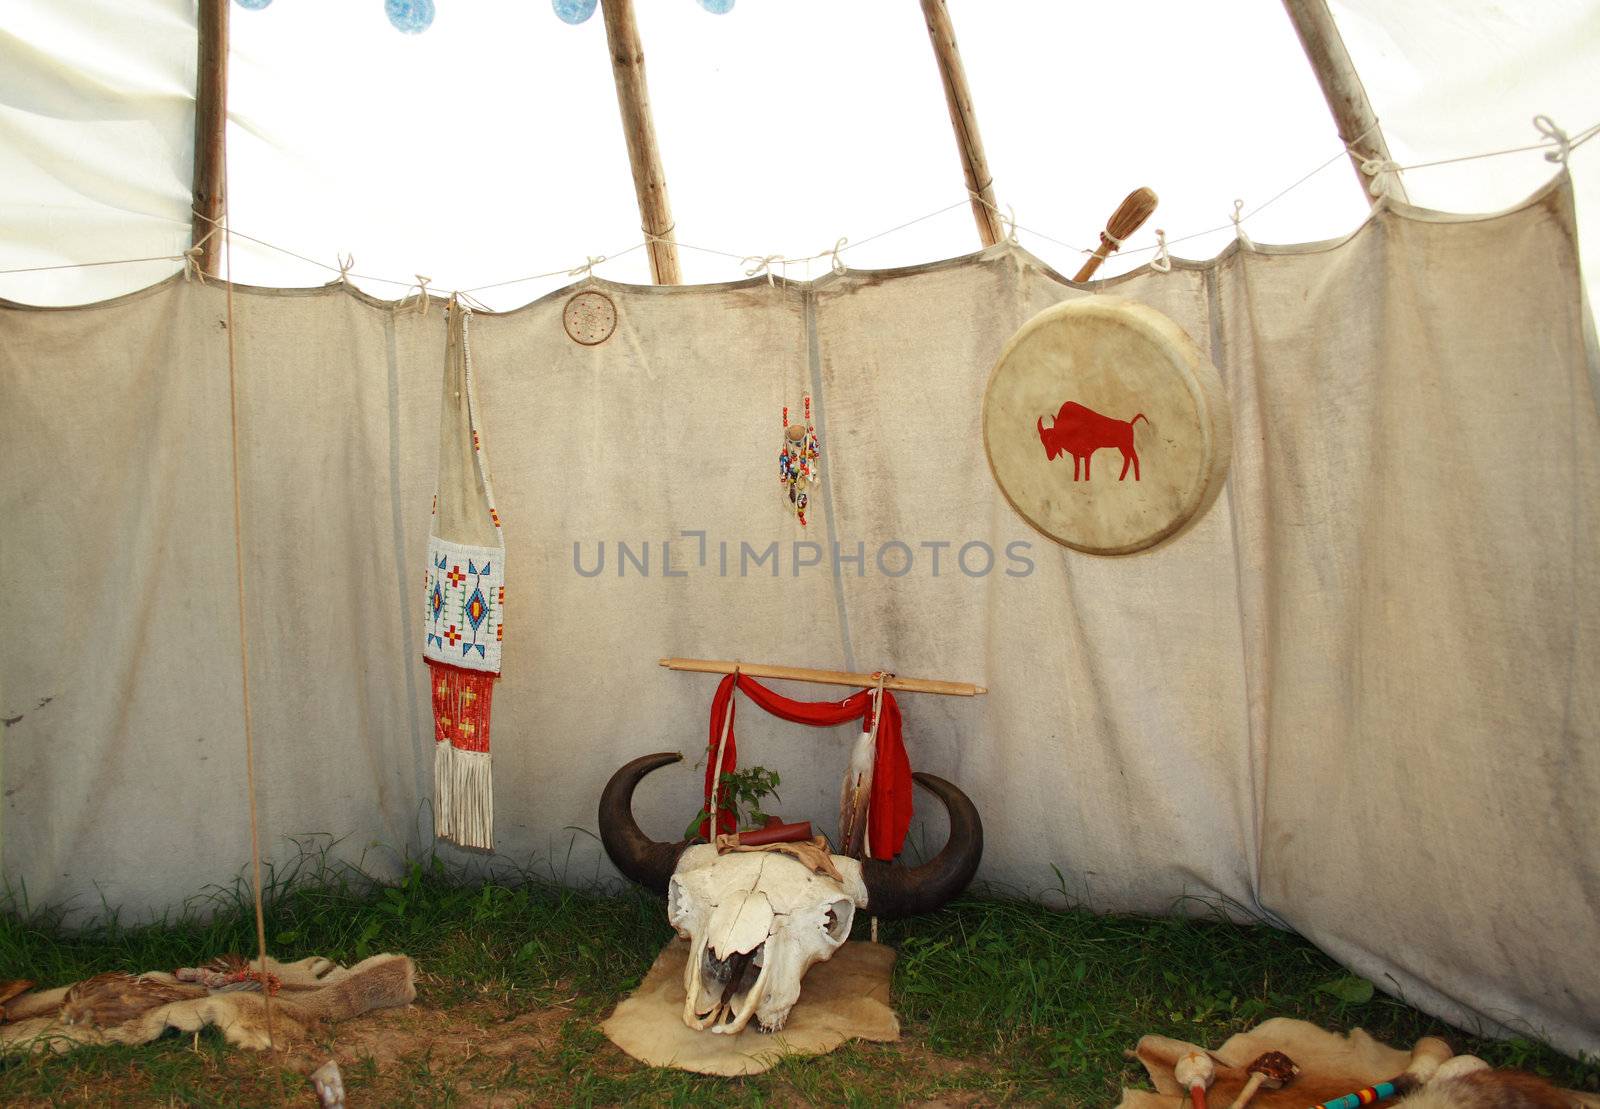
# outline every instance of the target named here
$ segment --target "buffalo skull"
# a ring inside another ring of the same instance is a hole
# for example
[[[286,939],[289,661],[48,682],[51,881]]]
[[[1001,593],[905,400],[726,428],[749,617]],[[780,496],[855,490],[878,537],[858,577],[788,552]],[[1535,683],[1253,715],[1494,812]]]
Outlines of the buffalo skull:
[[[691,945],[685,972],[685,1023],[698,1030],[736,1035],[754,1018],[762,1032],[779,1031],[800,994],[802,978],[811,966],[832,956],[848,938],[857,908],[888,919],[936,910],[965,887],[975,872],[982,853],[982,825],[973,803],[955,785],[933,775],[914,773],[913,779],[936,796],[947,810],[951,835],[937,856],[914,869],[877,860],[830,856],[844,882],[816,872],[793,857],[775,852],[717,854],[715,845],[652,841],[639,829],[631,810],[632,793],[643,776],[683,757],[669,752],[639,757],[616,771],[604,789],[599,806],[600,837],[611,860],[624,875],[668,899],[668,920]]]

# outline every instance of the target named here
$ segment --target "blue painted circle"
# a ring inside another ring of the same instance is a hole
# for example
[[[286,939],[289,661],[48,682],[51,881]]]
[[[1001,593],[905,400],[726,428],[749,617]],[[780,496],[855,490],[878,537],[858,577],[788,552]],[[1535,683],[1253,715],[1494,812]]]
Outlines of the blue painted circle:
[[[555,13],[563,22],[573,25],[581,24],[592,16],[597,6],[597,0],[552,0],[552,6]]]
[[[719,15],[726,14],[733,9],[736,0],[698,0],[700,6],[709,12]]]
[[[405,33],[414,34],[423,32],[432,24],[435,14],[434,0],[385,0],[386,13],[391,24],[397,29]]]
[[[235,0],[240,7],[250,10],[261,10],[268,6],[273,0]]]

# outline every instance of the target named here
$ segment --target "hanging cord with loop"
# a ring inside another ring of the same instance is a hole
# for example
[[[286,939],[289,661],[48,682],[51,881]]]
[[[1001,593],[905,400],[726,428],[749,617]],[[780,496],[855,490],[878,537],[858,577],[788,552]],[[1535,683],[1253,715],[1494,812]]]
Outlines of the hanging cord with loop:
[[[1171,271],[1172,267],[1171,257],[1168,251],[1164,229],[1157,228],[1155,232],[1157,239],[1157,254],[1149,263],[1150,268],[1156,272],[1167,273]]]
[[[1243,229],[1242,224],[1244,203],[1242,199],[1235,199],[1231,219],[1237,241],[1245,248],[1253,248],[1253,243]]]
[[[708,842],[715,843],[718,833],[724,759],[724,754],[728,737],[732,727],[740,669],[739,664],[735,663],[732,673],[733,679],[723,728],[716,751],[709,809]]]
[[[1372,157],[1364,159],[1360,165],[1361,173],[1372,178],[1367,187],[1368,193],[1376,198],[1387,194],[1387,188],[1384,179],[1384,174],[1397,174],[1402,168],[1398,163],[1392,160]]]
[[[472,311],[493,312],[490,308],[466,291],[457,290],[451,294],[451,299],[460,303]]]
[[[1573,144],[1566,132],[1556,125],[1548,115],[1540,114],[1533,117],[1533,125],[1542,134],[1554,141],[1557,148],[1545,153],[1544,157],[1547,162],[1563,165],[1567,163]]]
[[[873,724],[871,734],[871,741],[875,749],[876,740],[881,717],[882,703],[885,682],[894,675],[880,669],[875,675],[876,681],[873,696]],[[864,828],[862,857],[871,858],[870,803],[869,799],[869,818]],[[878,943],[879,919],[875,913],[870,916],[870,938],[873,943]],[[876,775],[876,767],[874,767],[874,778]]]
[[[1352,157],[1360,159],[1359,168],[1362,174],[1373,179],[1367,185],[1368,194],[1375,197],[1381,197],[1387,195],[1388,189],[1383,174],[1397,174],[1401,168],[1395,161],[1378,157],[1373,153],[1361,148],[1365,140],[1379,128],[1379,119],[1374,119],[1373,123],[1359,135],[1344,144],[1346,152]]]
[[[1006,208],[1006,214],[998,218],[1005,231],[1004,241],[1012,245],[1019,245],[1017,237],[1017,222],[1013,205],[1007,203]]]
[[[755,264],[744,271],[747,277],[765,276],[769,287],[774,285],[774,275],[771,267],[773,263],[784,264],[784,256],[779,253],[765,256],[747,256],[741,260],[741,265]]]
[[[415,299],[419,314],[426,316],[431,305],[431,301],[428,287],[431,282],[431,278],[420,274],[413,275],[417,277],[417,287],[419,291]]]
[[[842,236],[837,239],[829,254],[830,260],[830,268],[832,273],[841,276],[847,272],[847,267],[840,256],[840,252],[848,246],[848,239]]]
[[[201,284],[205,284],[205,274],[202,261],[205,244],[217,233],[218,227],[214,224],[207,232],[188,249],[183,254],[186,280],[198,280]]]

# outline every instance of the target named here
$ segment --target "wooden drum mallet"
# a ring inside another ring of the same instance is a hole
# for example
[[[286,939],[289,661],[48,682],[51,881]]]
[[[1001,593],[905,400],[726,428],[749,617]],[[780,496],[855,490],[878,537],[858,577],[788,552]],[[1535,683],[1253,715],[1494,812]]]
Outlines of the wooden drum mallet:
[[[1272,1090],[1280,1089],[1293,1080],[1299,1073],[1300,1069],[1286,1054],[1276,1051],[1268,1051],[1257,1057],[1246,1069],[1251,1077],[1228,1109],[1243,1109],[1263,1085]]]
[[[1090,279],[1107,256],[1118,249],[1152,214],[1158,203],[1157,194],[1149,188],[1141,187],[1128,195],[1116,210],[1100,235],[1101,244],[1087,260],[1074,278],[1075,282],[1084,282]]]
[[[1206,1091],[1214,1081],[1215,1067],[1211,1057],[1202,1051],[1190,1051],[1179,1058],[1174,1066],[1174,1076],[1177,1082],[1188,1090],[1193,1109],[1206,1109]]]

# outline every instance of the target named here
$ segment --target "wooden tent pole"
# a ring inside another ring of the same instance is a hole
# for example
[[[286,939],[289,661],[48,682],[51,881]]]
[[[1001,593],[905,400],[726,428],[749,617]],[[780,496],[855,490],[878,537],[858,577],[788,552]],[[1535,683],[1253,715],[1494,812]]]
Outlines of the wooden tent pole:
[[[1294,27],[1336,123],[1339,136],[1350,151],[1350,160],[1369,204],[1376,205],[1380,197],[1371,193],[1367,187],[1374,179],[1380,182],[1380,193],[1404,202],[1408,197],[1397,173],[1384,173],[1373,179],[1362,172],[1361,165],[1366,159],[1391,160],[1391,155],[1372,107],[1325,0],[1284,0],[1284,7]]]
[[[977,123],[964,68],[956,41],[952,22],[945,0],[920,0],[939,69],[953,129],[955,133],[974,217],[983,246],[992,246],[1003,238],[992,181]]]
[[[633,0],[601,0],[622,123],[649,256],[653,280],[658,284],[681,284],[682,276],[665,181],[650,108],[642,48],[634,14]]]
[[[730,674],[735,672],[754,677],[867,688],[879,685],[879,675],[727,661],[672,657],[660,659],[660,666],[673,670],[703,673]],[[956,696],[971,696],[987,694],[987,688],[968,683],[937,680],[890,677],[882,679],[882,688],[894,691],[928,693]]]
[[[215,277],[220,271],[221,235],[212,233],[223,218],[223,143],[227,114],[227,79],[230,0],[198,0],[198,47],[193,180],[191,245],[200,244],[199,266],[204,274]]]

